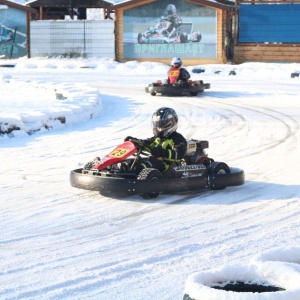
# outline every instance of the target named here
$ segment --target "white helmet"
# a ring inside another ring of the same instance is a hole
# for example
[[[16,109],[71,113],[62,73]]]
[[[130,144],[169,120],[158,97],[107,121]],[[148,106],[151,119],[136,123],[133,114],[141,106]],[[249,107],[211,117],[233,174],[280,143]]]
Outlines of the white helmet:
[[[173,57],[171,61],[172,68],[173,67],[175,67],[179,68],[182,64],[182,60],[178,57]]]

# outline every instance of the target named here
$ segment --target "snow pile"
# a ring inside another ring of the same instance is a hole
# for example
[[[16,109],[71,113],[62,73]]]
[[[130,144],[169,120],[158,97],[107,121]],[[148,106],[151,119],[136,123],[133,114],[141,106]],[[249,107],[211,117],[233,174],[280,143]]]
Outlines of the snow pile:
[[[34,81],[30,80],[26,81],[22,81],[14,78],[8,75],[1,75],[0,82],[1,95],[0,104],[2,108],[0,114],[0,135],[4,137],[13,137],[31,134],[37,131],[46,130],[52,128],[60,128],[65,125],[72,124],[76,124],[83,121],[86,121],[98,115],[101,111],[101,99],[99,91],[97,89],[78,84],[58,84]]]
[[[145,62],[131,61],[124,63],[120,63],[111,59],[106,58],[92,59],[81,59],[83,58],[73,59],[49,58],[50,59],[40,58],[34,58],[30,59],[20,58],[15,61],[13,70],[19,71],[30,70],[37,70],[39,71],[48,69],[51,70],[55,70],[58,72],[62,72],[68,70],[79,70],[77,71],[91,70],[92,69],[98,72],[103,72],[103,74],[125,75],[134,74],[146,75],[150,73],[153,74],[167,74],[169,66],[165,64],[152,62]],[[11,64],[11,61],[6,60],[7,64]]]
[[[277,248],[276,248],[262,253],[256,256],[251,261],[255,264],[267,262],[282,262],[286,263],[299,264],[300,267],[300,246],[298,247]]]
[[[269,251],[254,257],[249,265],[227,265],[215,270],[191,274],[187,279],[184,292],[185,296],[184,299],[189,299],[198,300],[202,299],[211,300],[221,300],[219,299],[230,300],[274,299],[295,300],[300,299],[300,247],[294,248],[280,248]],[[230,284],[238,286],[239,283],[244,283],[253,286],[254,292],[237,292],[238,289],[234,290],[231,288],[224,288]],[[274,291],[263,292],[255,291],[256,286],[266,288],[272,288]]]

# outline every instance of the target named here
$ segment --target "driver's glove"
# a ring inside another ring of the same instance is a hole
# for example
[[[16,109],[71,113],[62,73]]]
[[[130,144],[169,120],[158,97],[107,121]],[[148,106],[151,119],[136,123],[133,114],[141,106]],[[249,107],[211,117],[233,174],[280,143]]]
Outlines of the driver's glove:
[[[136,139],[135,138],[131,136],[127,136],[124,140],[124,142],[128,141],[132,139]]]
[[[153,157],[157,158],[160,157],[166,157],[167,155],[167,150],[163,148],[160,145],[156,147],[151,150],[151,155],[152,153]]]

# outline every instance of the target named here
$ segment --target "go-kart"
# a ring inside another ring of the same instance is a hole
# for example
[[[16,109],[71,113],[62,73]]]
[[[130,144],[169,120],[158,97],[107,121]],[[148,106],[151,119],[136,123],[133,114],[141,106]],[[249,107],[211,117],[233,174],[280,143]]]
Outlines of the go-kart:
[[[172,67],[168,72],[168,79],[164,81],[160,80],[150,84],[145,88],[146,93],[150,93],[152,96],[156,96],[157,94],[166,95],[187,95],[196,96],[200,93],[203,93],[205,89],[210,89],[210,83],[205,83],[201,80],[193,81],[194,80],[189,80],[185,82],[177,81],[180,73],[179,69]]]
[[[182,23],[180,20],[180,24],[175,32],[174,36],[169,36],[168,29],[172,23],[164,18],[159,19],[154,26],[149,27],[148,30],[143,33],[138,33],[138,38],[137,36],[138,43],[178,43],[197,42],[201,42],[202,36],[200,32],[192,31],[192,23]],[[190,34],[182,30],[184,28],[190,30]]]
[[[85,164],[83,168],[73,170],[70,174],[70,181],[72,186],[78,188],[97,191],[106,196],[131,195],[139,194],[144,199],[153,199],[158,197],[159,193],[170,193],[186,191],[209,188],[215,190],[219,190],[231,186],[235,186],[244,184],[244,170],[229,167],[225,162],[217,162],[208,157],[204,149],[208,148],[208,142],[199,140],[188,140],[187,153],[180,163],[173,162],[169,169],[164,174],[154,168],[148,168],[144,169],[137,174],[135,166],[146,159],[150,156],[151,147],[141,140],[136,139],[132,139],[121,144],[108,154],[101,159],[97,158]]]

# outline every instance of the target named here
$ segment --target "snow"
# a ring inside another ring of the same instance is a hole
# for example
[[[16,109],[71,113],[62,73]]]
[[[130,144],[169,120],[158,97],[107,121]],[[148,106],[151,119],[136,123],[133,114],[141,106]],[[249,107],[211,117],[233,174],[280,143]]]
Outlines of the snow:
[[[182,299],[185,293],[203,299],[204,294],[210,299],[299,299],[300,232],[299,129],[300,114],[299,91],[300,77],[291,78],[291,73],[300,70],[300,64],[260,63],[246,63],[239,65],[202,65],[197,67],[206,69],[204,73],[192,73],[194,66],[186,66],[194,79],[210,83],[212,88],[195,97],[153,97],[145,93],[145,85],[166,76],[168,65],[149,62],[136,62],[120,63],[105,59],[20,59],[12,61],[1,60],[0,64],[14,64],[12,68],[0,67],[0,120],[2,133],[0,138],[1,182],[0,270],[1,282],[0,299]],[[144,138],[151,136],[150,120],[152,112],[162,106],[174,107],[179,116],[179,130],[186,138],[208,140],[210,144],[208,151],[210,157],[245,171],[246,181],[244,185],[217,191],[211,190],[160,195],[156,200],[148,201],[136,196],[117,198],[104,197],[97,192],[82,190],[69,186],[69,172],[97,156],[105,155],[129,135]],[[282,287],[285,291],[265,293],[237,293],[213,289],[209,286],[212,282],[225,280],[257,282]],[[237,75],[228,75],[233,69]]]

